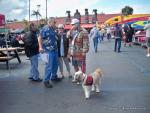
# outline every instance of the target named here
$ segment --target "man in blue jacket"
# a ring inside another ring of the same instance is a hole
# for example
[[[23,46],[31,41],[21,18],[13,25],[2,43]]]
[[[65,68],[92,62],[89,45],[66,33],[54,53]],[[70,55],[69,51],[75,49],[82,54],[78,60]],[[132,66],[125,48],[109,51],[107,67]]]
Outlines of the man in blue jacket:
[[[58,56],[57,39],[56,27],[55,25],[56,23],[54,18],[50,18],[48,21],[48,24],[41,29],[40,34],[38,39],[39,41],[39,51],[42,52],[46,52],[48,55],[48,63],[46,63],[45,72],[45,76],[44,83],[45,87],[50,88],[52,88],[52,83],[49,81],[60,81],[61,79],[57,77],[58,63]]]

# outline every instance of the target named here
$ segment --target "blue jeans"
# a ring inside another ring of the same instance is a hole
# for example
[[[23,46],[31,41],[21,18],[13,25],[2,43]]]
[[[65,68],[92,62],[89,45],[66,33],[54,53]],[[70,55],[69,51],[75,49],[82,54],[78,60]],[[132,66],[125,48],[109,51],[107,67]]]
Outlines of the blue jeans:
[[[45,77],[44,81],[48,81],[52,79],[56,79],[57,77],[58,63],[58,52],[56,51],[49,51],[48,54],[48,63],[46,63],[45,72]]]
[[[98,37],[94,37],[96,38],[93,38],[94,50],[96,53],[97,51],[98,41]]]
[[[116,38],[115,41],[115,46],[114,51],[118,50],[116,51],[120,52],[121,44],[121,38]]]
[[[38,63],[38,55],[39,54],[35,55],[29,58],[30,60],[31,65],[30,72],[30,77],[36,80],[37,79],[39,78]]]

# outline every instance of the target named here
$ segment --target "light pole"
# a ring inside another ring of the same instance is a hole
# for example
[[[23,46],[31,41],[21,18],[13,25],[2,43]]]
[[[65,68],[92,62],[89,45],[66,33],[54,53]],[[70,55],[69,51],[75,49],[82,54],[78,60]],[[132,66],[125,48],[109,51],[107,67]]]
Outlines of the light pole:
[[[30,22],[30,0],[29,1],[29,24]]]
[[[46,1],[46,23],[47,21],[47,0]]]

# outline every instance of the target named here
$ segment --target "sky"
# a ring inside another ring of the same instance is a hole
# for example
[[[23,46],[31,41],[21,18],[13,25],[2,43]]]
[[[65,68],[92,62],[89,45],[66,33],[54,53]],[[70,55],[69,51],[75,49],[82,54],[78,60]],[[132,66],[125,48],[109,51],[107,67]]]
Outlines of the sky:
[[[77,8],[82,16],[83,14],[84,16],[85,11],[84,13],[85,8],[88,8],[89,14],[93,14],[93,9],[97,9],[97,13],[101,13],[102,12],[106,14],[121,13],[121,9],[125,7],[125,6],[129,6],[133,8],[134,10],[133,14],[150,14],[150,0],[47,0],[48,4],[48,8],[47,13],[48,11],[48,17],[62,17],[67,16],[66,11],[69,10],[71,11],[71,16],[73,16]],[[11,20],[15,19],[20,20],[20,21],[24,19],[28,20],[29,18],[29,0],[0,0],[0,13],[6,15],[6,20],[11,19]],[[37,5],[40,5],[39,9],[40,13],[43,16],[40,18],[45,18],[46,16],[46,0],[30,0],[31,8],[31,15],[33,11],[38,9]],[[33,16],[31,16],[31,20],[35,20],[36,18]]]

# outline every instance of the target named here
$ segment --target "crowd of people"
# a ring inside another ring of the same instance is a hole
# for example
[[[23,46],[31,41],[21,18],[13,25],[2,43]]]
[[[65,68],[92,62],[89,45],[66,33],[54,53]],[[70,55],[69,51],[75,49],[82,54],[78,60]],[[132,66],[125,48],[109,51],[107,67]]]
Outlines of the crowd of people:
[[[44,83],[45,87],[50,88],[54,87],[53,86],[51,81],[57,82],[61,81],[64,77],[63,68],[63,61],[66,66],[68,73],[68,77],[70,78],[72,77],[70,69],[70,64],[69,66],[70,59],[72,60],[72,64],[76,73],[77,71],[81,70],[83,72],[87,71],[86,70],[86,53],[88,52],[89,48],[89,40],[88,33],[85,29],[80,26],[80,21],[77,19],[73,19],[71,23],[72,27],[68,32],[64,32],[64,26],[61,24],[59,24],[56,30],[56,23],[55,18],[50,18],[47,23],[47,25],[43,27],[40,31],[39,35],[36,35],[35,25],[32,22],[30,25],[30,31],[26,33],[24,40],[25,44],[25,52],[31,63],[30,74],[29,78],[33,81],[38,82],[42,81],[43,80],[39,77],[38,64],[38,54],[41,53],[47,53],[48,61],[46,64],[45,68]],[[57,74],[58,68],[59,67],[62,76],[60,79]]]
[[[110,42],[113,37],[115,39],[114,50],[116,52],[120,53],[121,44],[122,40],[124,42],[124,46],[125,48],[127,43],[128,44],[130,48],[132,46],[132,42],[133,36],[135,32],[134,28],[131,27],[131,25],[124,25],[124,26],[117,24],[113,26],[115,27],[110,27],[109,23],[105,28],[100,28],[95,25],[94,26],[91,30],[90,33],[89,37],[93,39],[94,50],[96,54],[98,50],[97,50],[99,42],[101,42],[105,39],[103,38],[106,37],[106,39]]]
[[[72,78],[70,63],[71,61],[75,72],[80,71],[86,73],[86,54],[89,50],[89,39],[90,37],[93,41],[94,51],[96,54],[98,51],[98,43],[103,41],[105,36],[106,36],[108,41],[110,41],[113,36],[115,40],[114,47],[114,52],[116,52],[120,53],[121,51],[121,42],[124,41],[124,46],[126,46],[127,42],[131,47],[132,45],[132,39],[135,30],[129,25],[122,26],[122,25],[117,24],[113,27],[113,31],[109,25],[107,25],[104,30],[104,28],[100,28],[100,30],[95,24],[91,30],[89,34],[88,34],[87,30],[81,27],[80,22],[78,19],[72,19],[71,23],[71,27],[72,26],[70,30],[66,32],[63,24],[59,24],[56,28],[56,23],[55,18],[50,18],[47,23],[42,29],[41,27],[40,33],[37,35],[36,31],[35,26],[32,22],[30,25],[30,30],[26,34],[24,40],[25,48],[25,52],[27,56],[30,60],[31,64],[29,79],[36,82],[40,82],[43,80],[39,77],[38,64],[38,57],[39,53],[46,53],[48,62],[45,65],[44,84],[46,88],[52,88],[53,86],[52,81],[57,82],[61,81],[65,76],[63,69],[64,69],[63,65],[65,64],[68,75],[66,75],[70,78]],[[148,20],[149,24],[143,29],[146,29],[146,36],[148,40],[147,43],[148,48],[148,52],[147,56],[150,57],[150,40],[149,42],[150,36],[150,19]],[[59,67],[59,69],[61,74],[61,78],[59,78],[57,74],[58,70]]]

